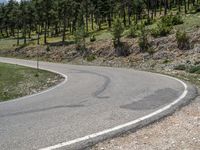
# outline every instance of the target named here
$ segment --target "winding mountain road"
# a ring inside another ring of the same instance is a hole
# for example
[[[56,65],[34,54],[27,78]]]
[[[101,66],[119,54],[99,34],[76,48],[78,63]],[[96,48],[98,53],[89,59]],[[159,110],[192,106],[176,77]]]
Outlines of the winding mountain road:
[[[182,101],[186,102],[195,96],[195,88],[176,79],[162,75],[126,69],[88,66],[81,66],[41,62],[39,66],[43,69],[52,70],[67,76],[66,80],[62,83],[54,88],[44,92],[35,95],[0,103],[0,150],[32,150],[44,148],[47,150],[59,148],[64,149],[72,149],[81,148],[84,144],[88,144],[85,140],[100,140],[109,135],[114,135],[130,128],[137,123],[143,120],[147,122],[146,119],[155,120],[159,118],[159,114],[166,112]],[[0,62],[16,64],[33,67],[36,67],[36,62],[32,61],[4,58],[0,57]],[[72,147],[72,145],[82,143],[82,145]]]

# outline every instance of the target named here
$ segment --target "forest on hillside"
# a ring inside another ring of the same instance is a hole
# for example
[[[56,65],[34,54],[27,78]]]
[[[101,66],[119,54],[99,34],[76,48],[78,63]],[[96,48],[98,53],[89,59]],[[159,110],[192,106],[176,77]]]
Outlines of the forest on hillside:
[[[25,44],[27,40],[32,38],[36,40],[42,36],[44,40],[44,44],[48,43],[47,37],[62,37],[62,42],[66,42],[66,35],[73,35],[86,36],[88,32],[99,30],[103,28],[107,28],[115,31],[114,35],[116,38],[120,38],[122,27],[127,27],[134,26],[142,22],[146,25],[151,24],[154,20],[154,19],[162,16],[166,16],[170,14],[176,16],[181,13],[188,13],[192,9],[199,9],[199,0],[28,0],[30,1],[22,0],[20,3],[14,0],[10,0],[9,2],[4,4],[0,4],[0,38],[16,37],[17,41],[17,45],[19,45],[19,39],[23,39]],[[171,14],[172,10],[177,13],[172,14]],[[41,42],[38,40],[38,45]]]

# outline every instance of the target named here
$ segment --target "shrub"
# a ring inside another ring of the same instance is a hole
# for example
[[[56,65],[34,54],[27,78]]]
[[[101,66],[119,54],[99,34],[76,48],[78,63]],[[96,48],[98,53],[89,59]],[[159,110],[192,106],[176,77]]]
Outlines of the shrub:
[[[148,51],[148,50],[150,46],[150,45],[148,41],[148,35],[147,31],[144,26],[141,25],[140,33],[141,31],[140,35],[139,40],[139,46],[141,51],[144,52]]]
[[[195,73],[200,74],[200,66],[199,65],[197,66],[191,66],[188,71],[190,73]]]
[[[39,77],[39,73],[35,73],[34,77],[35,76],[37,79]]]
[[[118,56],[128,56],[130,53],[129,48],[130,48],[128,44],[123,42],[122,42],[119,44],[121,45],[115,48],[115,54]]]
[[[86,50],[85,43],[85,35],[86,35],[85,31],[84,26],[79,26],[81,27],[78,27],[75,33],[76,50],[78,51],[81,51],[82,52]]]
[[[196,14],[196,13],[200,12],[200,5],[195,5],[191,7],[190,12],[192,14]]]
[[[178,30],[176,34],[176,38],[178,46],[179,49],[184,50],[190,49],[190,45],[189,38],[184,30],[183,32],[182,32]]]
[[[172,27],[165,24],[161,22],[157,25],[157,27],[151,30],[151,34],[153,37],[166,36],[169,34],[172,28]]]
[[[95,42],[96,40],[96,38],[93,34],[90,38],[90,42]]]
[[[151,25],[156,21],[149,18],[147,18],[147,19],[144,23],[145,26],[150,25]]]
[[[88,56],[87,55],[86,60],[89,62],[91,62],[95,60],[96,59],[95,55],[92,54]]]
[[[49,44],[46,48],[46,51],[49,52],[51,50]]]
[[[153,55],[155,52],[155,48],[154,50],[151,46],[150,48],[150,44],[147,50],[147,52],[151,55]]]
[[[120,18],[116,18],[114,21],[113,25],[113,29],[112,33],[114,38],[114,41],[118,42],[117,43],[117,45],[120,45],[120,39],[122,35],[122,34],[124,31],[123,23],[121,19]]]
[[[199,5],[195,7],[197,8],[195,9],[196,13],[200,12],[200,6]]]
[[[168,64],[166,63],[172,62],[168,59],[165,59],[163,62],[163,64]]]
[[[177,15],[173,16],[172,17],[172,25],[177,25],[185,23],[184,22],[182,18],[178,13]]]
[[[173,68],[176,70],[186,70],[186,68],[187,68],[185,64],[181,64],[176,66]]]
[[[129,28],[128,33],[128,37],[134,38],[138,35],[136,35],[137,30],[137,26],[135,25],[133,25]]]
[[[173,25],[183,24],[184,23],[182,17],[181,18],[180,14],[177,14],[173,16],[171,13],[170,15],[164,16],[161,18],[161,22],[167,26],[175,26]]]

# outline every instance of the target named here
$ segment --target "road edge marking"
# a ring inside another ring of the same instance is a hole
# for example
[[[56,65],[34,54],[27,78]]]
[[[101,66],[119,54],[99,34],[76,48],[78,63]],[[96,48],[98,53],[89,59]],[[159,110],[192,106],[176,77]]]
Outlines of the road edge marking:
[[[114,132],[122,129],[128,127],[132,126],[137,123],[145,120],[155,116],[169,109],[173,106],[177,104],[184,98],[185,98],[188,93],[188,87],[186,83],[181,80],[177,78],[166,75],[161,74],[157,73],[154,73],[160,76],[166,77],[177,81],[183,85],[184,89],[183,93],[175,100],[169,104],[160,109],[159,109],[156,111],[147,115],[137,119],[121,125],[119,125],[115,127],[111,128],[95,133],[88,135],[87,135],[83,137],[68,141],[56,144],[56,145],[51,146],[44,148],[38,149],[41,150],[53,150],[64,147],[72,145],[77,143],[86,141],[87,140],[101,136],[103,136],[112,132]]]

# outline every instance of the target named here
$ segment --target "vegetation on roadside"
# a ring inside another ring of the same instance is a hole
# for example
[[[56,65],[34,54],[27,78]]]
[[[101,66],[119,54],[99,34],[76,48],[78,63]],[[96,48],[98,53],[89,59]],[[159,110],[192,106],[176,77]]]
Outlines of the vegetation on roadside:
[[[8,45],[11,47],[17,47],[23,44],[34,45],[62,42],[64,45],[66,41],[71,40],[76,41],[77,31],[82,27],[85,33],[86,33],[84,37],[92,42],[99,38],[95,38],[92,36],[100,33],[100,35],[113,30],[116,18],[121,19],[123,25],[126,29],[130,27],[129,36],[134,37],[136,36],[135,31],[136,30],[135,25],[139,24],[143,21],[145,26],[154,26],[158,23],[157,20],[161,20],[162,24],[157,26],[160,29],[152,31],[155,36],[167,35],[169,32],[169,26],[179,25],[184,22],[181,16],[184,13],[197,13],[199,9],[199,0],[187,1],[180,1],[178,4],[175,0],[165,1],[158,0],[157,2],[146,0],[148,1],[134,0],[121,1],[107,0],[87,0],[83,1],[71,0],[46,0],[42,1],[36,0],[24,1],[18,2],[14,0],[9,0],[8,3],[0,4],[0,39],[7,39],[5,40],[13,43]],[[0,47],[5,49],[8,47]],[[106,36],[111,36],[107,34]]]
[[[150,47],[150,45],[148,39],[148,32],[145,27],[144,24],[141,24],[139,28],[140,28],[140,30],[139,43],[138,41],[141,52],[148,52],[148,51]]]
[[[200,74],[200,65],[192,65],[180,64],[174,67],[175,70],[183,71],[193,74]]]
[[[183,32],[182,32],[178,30],[176,34],[176,39],[178,46],[178,48],[182,50],[186,50],[190,49],[190,44],[189,37],[184,30]]]
[[[55,85],[63,80],[61,76],[47,71],[39,70],[21,66],[8,64],[2,63],[0,63],[0,102],[5,101],[32,94],[48,88]]]

